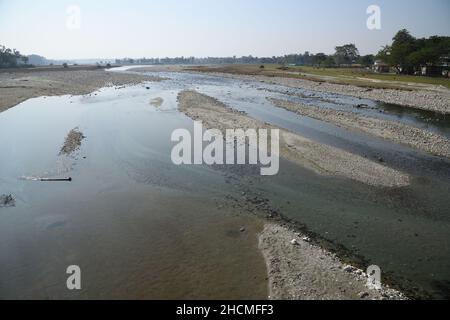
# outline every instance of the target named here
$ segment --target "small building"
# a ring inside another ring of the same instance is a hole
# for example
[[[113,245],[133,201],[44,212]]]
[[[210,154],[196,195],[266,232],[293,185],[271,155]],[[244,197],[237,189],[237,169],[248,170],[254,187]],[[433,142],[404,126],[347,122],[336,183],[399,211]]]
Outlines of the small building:
[[[373,68],[372,68],[374,72],[381,73],[388,73],[390,70],[390,66],[382,61],[380,60],[376,60],[374,63]]]

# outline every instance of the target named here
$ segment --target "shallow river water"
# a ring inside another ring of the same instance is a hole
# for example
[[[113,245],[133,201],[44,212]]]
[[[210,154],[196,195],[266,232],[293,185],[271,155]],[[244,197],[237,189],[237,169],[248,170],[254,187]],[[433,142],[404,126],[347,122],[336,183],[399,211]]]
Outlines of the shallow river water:
[[[435,298],[448,298],[450,283],[450,162],[362,134],[355,133],[274,107],[266,98],[275,97],[327,107],[353,111],[409,123],[450,137],[450,124],[438,115],[349,97],[325,94],[248,81],[242,81],[197,74],[165,73],[168,80],[123,88],[106,88],[85,96],[44,97],[29,100],[0,114],[0,194],[12,194],[16,201],[15,207],[0,208],[0,298],[267,298],[266,268],[263,259],[257,248],[257,233],[261,231],[263,221],[232,206],[227,199],[240,197],[244,189],[265,198],[286,217],[297,221],[322,238],[342,246],[368,263],[379,265],[385,275],[407,289],[428,294]],[[414,178],[411,186],[399,189],[386,189],[371,187],[339,177],[323,177],[285,161],[281,162],[279,175],[271,177],[262,177],[251,173],[238,184],[228,183],[229,172],[205,166],[174,166],[170,160],[172,131],[179,128],[193,129],[193,121],[177,111],[177,94],[184,89],[196,89],[256,118],[290,130],[317,141],[335,146],[375,159],[382,156],[387,165],[410,173]],[[58,155],[67,133],[76,126],[86,137],[79,152],[71,156]],[[66,290],[66,267],[77,264],[82,268],[83,290],[76,292]],[[33,177],[55,178],[72,177],[72,183],[32,181]],[[149,102],[158,96],[165,100],[160,108],[152,106]],[[362,103],[370,107],[363,110],[355,106]]]

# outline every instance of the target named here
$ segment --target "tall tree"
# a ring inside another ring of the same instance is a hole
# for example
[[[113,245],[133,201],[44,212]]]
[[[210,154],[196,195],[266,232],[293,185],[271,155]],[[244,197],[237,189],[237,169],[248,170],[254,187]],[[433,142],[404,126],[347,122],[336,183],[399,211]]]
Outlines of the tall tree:
[[[359,63],[364,66],[367,67],[372,66],[375,60],[375,59],[374,55],[368,54],[370,55],[361,56],[359,60]]]
[[[334,49],[336,50],[335,55],[336,62],[338,65],[355,63],[359,57],[359,52],[355,44],[347,44],[342,46],[338,46]]]
[[[413,69],[413,65],[410,59],[409,55],[416,51],[418,48],[418,44],[415,37],[410,34],[408,30],[402,29],[394,36],[393,41],[391,48],[390,55],[390,62],[393,66],[400,73],[412,73]]]

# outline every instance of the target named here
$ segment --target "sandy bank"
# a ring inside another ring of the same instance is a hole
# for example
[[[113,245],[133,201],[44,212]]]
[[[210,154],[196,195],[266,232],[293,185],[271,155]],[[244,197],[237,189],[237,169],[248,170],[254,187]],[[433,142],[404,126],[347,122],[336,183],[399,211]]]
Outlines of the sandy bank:
[[[280,129],[280,152],[282,157],[314,171],[319,174],[341,176],[371,185],[387,187],[396,187],[409,185],[409,177],[405,174],[362,157],[327,145],[320,144],[288,131]],[[276,128],[232,109],[213,98],[194,91],[182,91],[178,97],[180,110],[194,120],[201,120],[205,127],[218,129],[222,131],[232,128],[252,129],[267,128]]]
[[[402,300],[407,298],[398,291],[383,286],[380,290],[367,286],[368,276],[364,271],[342,263],[337,256],[311,243],[309,239],[298,233],[277,224],[267,223],[259,238],[259,246],[266,260],[268,271],[270,299],[299,300],[350,300],[367,299],[382,300],[386,299],[393,300]]]
[[[277,106],[297,113],[301,115],[327,122],[350,130],[356,130],[398,143],[403,144],[416,149],[439,156],[450,158],[450,141],[446,138],[437,134],[415,127],[396,122],[363,116],[350,112],[341,111],[313,106],[302,105],[279,99],[269,98],[272,103]]]
[[[34,72],[4,72],[0,73],[0,112],[16,105],[28,99],[41,96],[67,95],[65,94],[80,95],[87,94],[106,86],[133,85],[145,81],[157,81],[161,79],[157,77],[152,77],[136,74],[129,74],[114,72],[108,72],[101,69],[95,70],[69,70],[44,71]]]

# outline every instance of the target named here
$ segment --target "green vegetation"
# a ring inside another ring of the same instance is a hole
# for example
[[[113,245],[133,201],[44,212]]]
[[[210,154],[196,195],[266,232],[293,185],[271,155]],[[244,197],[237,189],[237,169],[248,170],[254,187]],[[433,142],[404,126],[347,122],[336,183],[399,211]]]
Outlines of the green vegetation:
[[[345,79],[350,79],[352,78],[356,80],[362,78],[372,80],[387,81],[409,83],[440,85],[450,88],[450,79],[446,78],[439,78],[431,77],[397,74],[383,73],[385,74],[371,72],[372,71],[361,68],[320,68],[304,66],[292,67],[291,70],[295,70],[302,73],[320,76],[324,76],[335,77]]]
[[[397,73],[406,74],[412,74],[417,71],[419,71],[421,67],[428,65],[448,64],[450,60],[450,37],[433,36],[429,38],[424,38],[418,39],[412,36],[407,29],[400,30],[394,37],[392,45],[386,46],[378,53],[377,57],[390,65],[397,70]]]

